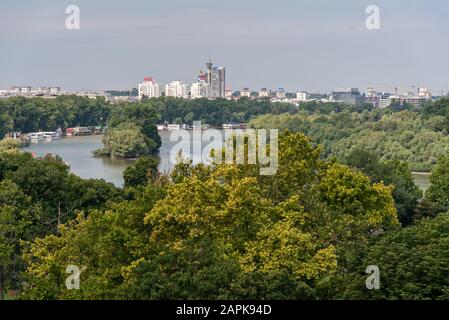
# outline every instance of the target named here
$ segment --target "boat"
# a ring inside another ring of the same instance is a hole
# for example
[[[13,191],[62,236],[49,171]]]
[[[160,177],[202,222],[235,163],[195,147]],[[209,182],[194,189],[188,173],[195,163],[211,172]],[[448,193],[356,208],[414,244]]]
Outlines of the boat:
[[[40,141],[44,140],[44,133],[42,132],[38,132],[36,133],[31,133],[27,134],[27,137],[31,139],[32,142],[36,141]]]
[[[43,132],[44,135],[43,136],[46,141],[51,141],[57,139],[58,139],[62,136],[61,135],[58,131],[54,132]]]
[[[176,130],[180,130],[182,129],[182,125],[180,124],[168,124],[167,126],[167,130],[172,131]]]
[[[224,123],[226,124],[222,124],[222,129],[240,129],[241,127],[241,125],[240,124],[232,123]]]

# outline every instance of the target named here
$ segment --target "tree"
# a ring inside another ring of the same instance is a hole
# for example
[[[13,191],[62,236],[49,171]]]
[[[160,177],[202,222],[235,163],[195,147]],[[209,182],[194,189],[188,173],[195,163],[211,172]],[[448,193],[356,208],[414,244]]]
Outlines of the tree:
[[[23,269],[23,264],[21,258],[21,253],[20,242],[32,240],[36,235],[36,225],[40,220],[40,207],[37,205],[32,205],[31,197],[25,195],[16,184],[9,180],[4,180],[0,182],[0,300],[4,300],[4,295],[7,288],[11,288],[18,289],[20,274]]]
[[[153,157],[141,157],[134,163],[125,170],[123,174],[125,183],[125,187],[134,187],[148,183],[154,181],[158,174],[158,165],[159,161]]]
[[[155,141],[145,136],[137,125],[131,122],[125,122],[113,128],[108,129],[103,138],[104,149],[95,151],[95,155],[109,155],[113,157],[124,158],[135,158],[153,153],[157,150],[157,145]]]
[[[447,275],[449,268],[449,214],[444,213],[434,219],[424,218],[415,225],[382,236],[360,252],[359,259],[355,259],[352,264],[348,267],[349,273],[338,297],[349,299],[374,299],[409,300],[440,299],[447,300],[449,296],[449,279]],[[375,265],[379,267],[381,283],[380,290],[366,290],[365,283],[367,276],[365,272],[366,266]]]
[[[173,180],[159,178],[134,190],[132,198],[112,206],[105,211],[93,210],[87,216],[80,214],[78,219],[60,227],[60,233],[35,241],[23,256],[29,267],[26,273],[30,287],[24,291],[23,298],[66,299],[149,299],[189,299],[258,298],[310,299],[316,296],[316,289],[329,278],[343,272],[345,253],[367,242],[374,231],[394,229],[398,224],[390,188],[380,183],[373,184],[368,177],[345,166],[320,160],[319,152],[303,134],[285,132],[280,137],[279,174],[271,177],[260,177],[257,165],[220,164],[192,166],[183,164],[176,167]],[[65,290],[63,281],[66,265],[85,266],[80,290]],[[263,286],[263,281],[273,281],[267,286]]]
[[[449,210],[449,156],[445,156],[440,158],[432,172],[430,179],[431,184],[429,188],[426,193],[426,198],[431,201],[435,202],[445,210]]]
[[[6,138],[1,140],[0,141],[0,152],[4,151],[13,150],[17,150],[20,146],[20,142],[12,138]]]
[[[29,284],[21,295],[21,299],[115,299],[123,297],[122,285],[124,280],[124,270],[134,262],[142,258],[151,248],[149,241],[150,230],[143,223],[144,216],[153,206],[155,202],[164,197],[165,193],[163,188],[149,185],[131,201],[125,201],[114,204],[110,209],[104,211],[96,210],[90,211],[88,215],[80,211],[76,219],[60,226],[58,235],[49,235],[44,238],[35,240],[31,246],[27,247],[23,255],[27,265],[26,279]],[[86,268],[81,277],[80,290],[67,290],[65,286],[67,275],[65,271],[68,265],[75,265],[81,268]]]
[[[362,149],[355,149],[347,156],[345,161],[347,164],[360,170],[371,178],[374,183],[382,182],[388,185],[394,185],[393,195],[400,222],[405,226],[410,224],[413,220],[413,216],[420,199],[422,198],[422,193],[415,184],[409,168],[406,163],[398,161],[381,161],[377,155]]]

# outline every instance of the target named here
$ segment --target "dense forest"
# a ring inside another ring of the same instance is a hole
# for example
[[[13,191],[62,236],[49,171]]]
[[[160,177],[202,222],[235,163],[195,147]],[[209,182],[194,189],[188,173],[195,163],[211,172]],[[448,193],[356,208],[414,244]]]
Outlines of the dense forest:
[[[19,149],[17,143],[8,138],[0,142],[0,298],[35,299],[447,299],[449,290],[449,250],[449,154],[444,143],[449,127],[449,98],[419,107],[404,105],[385,110],[334,104],[306,103],[298,108],[288,104],[273,105],[246,99],[233,102],[207,101],[202,108],[231,118],[216,118],[215,123],[231,121],[232,115],[244,105],[256,113],[243,116],[254,126],[281,128],[279,139],[279,169],[275,176],[259,176],[259,165],[241,165],[223,164],[199,165],[180,164],[168,175],[157,172],[158,160],[145,151],[137,161],[124,172],[125,187],[120,188],[101,180],[84,180],[72,174],[60,158],[50,155],[37,159]],[[191,106],[202,103],[173,99],[155,99],[136,104],[110,105],[103,101],[66,97],[67,111],[49,122],[52,113],[34,118],[28,112],[56,108],[58,100],[15,99],[2,102],[2,118],[9,127],[3,127],[4,132],[40,127],[44,123],[55,125],[86,125],[81,116],[90,108],[97,117],[84,121],[102,122],[112,130],[129,130],[140,133],[143,140],[151,137],[154,149],[160,143],[154,124],[165,119],[170,122],[175,117],[185,121]],[[424,194],[415,186],[410,171],[419,165],[432,170],[430,189]],[[379,266],[382,283],[379,290],[366,289],[367,266]],[[66,288],[67,266],[78,266],[82,271],[79,291]],[[414,147],[422,134],[435,139],[403,155],[402,151]],[[192,116],[206,122],[211,113]],[[398,135],[409,136],[409,140],[396,139]],[[15,116],[22,113],[22,121],[16,121]],[[178,110],[182,105],[189,106],[185,111]],[[127,152],[117,147],[113,152]],[[440,143],[442,150],[431,144]]]
[[[146,121],[145,125],[157,123],[187,123],[192,124],[193,121],[201,121],[206,124],[213,125],[220,125],[224,123],[241,122],[247,122],[259,115],[268,114],[281,114],[287,112],[295,112],[299,109],[293,105],[285,103],[272,103],[268,100],[257,101],[244,98],[237,100],[230,100],[220,99],[214,100],[202,99],[188,100],[177,98],[161,98],[145,100],[138,103],[127,103],[111,104],[100,97],[93,99],[76,96],[60,96],[54,99],[17,97],[0,101],[0,136],[3,137],[7,132],[16,131],[26,133],[38,131],[49,131],[61,128],[80,126],[106,126],[110,120],[114,124],[128,117],[132,120]],[[136,119],[141,116],[145,116],[144,120]]]
[[[19,131],[25,133],[42,130],[47,131],[76,126],[106,125],[115,131],[105,138],[105,149],[99,150],[98,154],[113,154],[119,157],[134,157],[156,152],[160,146],[160,140],[154,125],[158,123],[184,123],[191,124],[195,121],[200,121],[204,124],[219,126],[224,123],[242,123],[249,122],[251,127],[287,129],[304,134],[313,138],[313,142],[322,146],[324,158],[335,156],[341,161],[354,150],[363,149],[380,156],[383,161],[396,160],[407,162],[412,170],[429,172],[435,165],[439,157],[449,153],[449,97],[417,107],[410,105],[394,105],[386,109],[374,109],[371,105],[351,106],[338,103],[303,103],[298,107],[288,103],[272,103],[268,100],[253,100],[246,98],[228,101],[223,99],[211,100],[204,99],[188,100],[176,98],[161,98],[145,100],[139,103],[130,103],[110,104],[101,98],[91,99],[74,96],[63,96],[55,99],[34,98],[30,99],[20,97],[6,100],[0,100],[0,137],[11,131]],[[130,147],[124,132],[133,136],[138,143]],[[132,123],[139,127],[134,129]]]
[[[395,186],[378,180],[390,177],[391,181],[403,181],[401,193],[407,192],[407,185],[411,183],[409,172],[397,165],[384,164],[359,170],[333,160],[323,161],[319,150],[304,134],[285,131],[280,135],[278,175],[260,177],[258,165],[180,165],[168,176],[157,173],[157,160],[143,157],[125,171],[125,188],[119,189],[103,181],[80,179],[71,174],[60,159],[50,156],[43,159],[35,159],[8,146],[0,154],[0,281],[2,294],[14,292],[21,299],[291,299],[387,298],[392,299],[444,298],[449,287],[446,273],[449,267],[446,248],[449,220],[446,213],[449,185],[448,159],[437,165],[435,171],[440,178],[432,179],[431,195],[426,204],[414,202],[415,207],[406,227],[401,226],[394,194]],[[365,287],[366,266],[375,264],[382,270],[382,290],[367,291]],[[71,265],[83,268],[80,290],[67,290],[65,286],[66,268]],[[377,170],[370,178],[361,171]],[[397,272],[397,264],[403,265],[403,272]],[[350,161],[358,163],[355,154]]]
[[[380,156],[382,160],[398,160],[407,162],[413,171],[430,171],[436,163],[439,157],[449,154],[449,98],[444,98],[435,102],[431,102],[421,107],[417,107],[409,105],[395,106],[382,110],[378,109],[354,108],[329,104],[323,104],[309,103],[301,106],[299,111],[293,114],[271,115],[262,116],[250,122],[251,126],[257,128],[276,128],[302,132],[308,136],[312,137],[314,142],[323,146],[323,156],[328,157],[334,156],[340,159],[344,159],[355,149],[364,149]]]

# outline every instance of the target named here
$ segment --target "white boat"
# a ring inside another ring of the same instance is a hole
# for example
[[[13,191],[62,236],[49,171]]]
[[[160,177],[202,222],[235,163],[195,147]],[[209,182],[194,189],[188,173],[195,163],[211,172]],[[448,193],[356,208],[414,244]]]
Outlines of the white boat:
[[[27,138],[28,137],[33,141],[40,141],[44,140],[44,133],[40,132],[36,133],[31,133],[27,134]]]
[[[59,139],[62,135],[62,130],[60,129],[56,130],[58,131],[46,132],[35,132],[27,134],[27,137],[34,143],[41,141],[51,141],[57,139]]]
[[[51,141],[55,139],[59,139],[60,138],[60,134],[59,136],[58,132],[43,132],[44,136],[44,139],[47,141]]]
[[[167,126],[167,130],[172,131],[176,130],[180,130],[182,129],[182,125],[180,124],[168,124]]]

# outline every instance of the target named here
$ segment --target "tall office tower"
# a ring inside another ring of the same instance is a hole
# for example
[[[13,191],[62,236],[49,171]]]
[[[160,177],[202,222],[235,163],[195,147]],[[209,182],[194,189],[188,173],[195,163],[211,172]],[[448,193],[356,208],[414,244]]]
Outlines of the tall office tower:
[[[205,64],[207,68],[206,75],[206,81],[210,86],[210,91],[211,98],[225,98],[225,83],[226,85],[225,76],[225,67],[215,67],[211,61]]]
[[[139,100],[143,98],[144,96],[148,98],[156,98],[161,96],[159,85],[157,83],[153,78],[149,77],[145,77],[143,83],[139,84],[138,88],[139,94]]]
[[[170,97],[187,98],[188,94],[187,86],[183,83],[180,81],[174,81],[165,86],[165,96]]]

